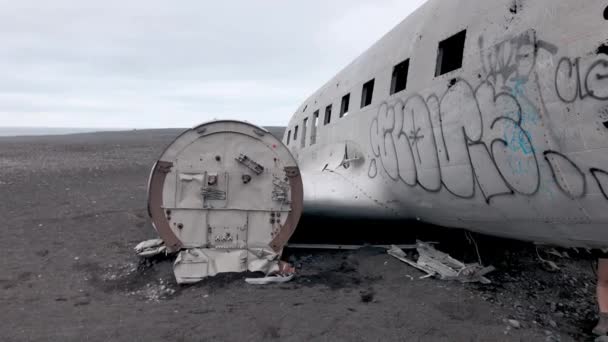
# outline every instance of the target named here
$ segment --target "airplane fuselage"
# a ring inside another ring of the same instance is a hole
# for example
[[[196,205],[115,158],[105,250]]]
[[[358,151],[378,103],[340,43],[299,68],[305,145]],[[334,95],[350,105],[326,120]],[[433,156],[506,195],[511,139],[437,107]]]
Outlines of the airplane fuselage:
[[[487,234],[565,246],[608,248],[608,10],[606,1],[504,0],[430,0],[306,100],[292,117],[283,139],[297,159],[303,176],[305,212],[323,215],[409,218],[449,227],[460,227]]]

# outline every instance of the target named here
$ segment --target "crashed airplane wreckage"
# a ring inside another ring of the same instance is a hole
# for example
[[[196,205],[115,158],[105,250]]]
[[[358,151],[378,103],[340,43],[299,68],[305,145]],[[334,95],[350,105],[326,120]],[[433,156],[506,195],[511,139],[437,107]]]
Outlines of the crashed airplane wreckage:
[[[598,249],[608,248],[608,2],[599,0],[575,1],[539,0],[429,0],[310,96],[293,112],[283,140],[297,159],[304,183],[305,213],[311,215],[415,220],[444,227],[462,228],[478,233],[556,246]]]
[[[297,226],[303,207],[303,190],[301,177],[295,160],[287,148],[276,138],[266,130],[244,122],[232,121],[213,121],[186,131],[167,147],[152,169],[148,186],[148,207],[153,225],[161,239],[146,241],[135,247],[139,255],[148,257],[161,253],[177,253],[173,271],[179,284],[193,283],[222,272],[262,272],[268,275],[291,276],[288,265],[280,261],[281,252]]]
[[[291,116],[282,143],[263,130],[244,123],[219,122],[197,127],[180,136],[167,150],[153,169],[150,187],[150,205],[153,221],[168,251],[181,251],[175,269],[181,281],[189,281],[183,274],[198,272],[194,280],[222,270],[266,269],[266,261],[274,263],[297,224],[304,202],[307,214],[325,216],[410,219],[445,227],[463,228],[478,233],[556,246],[603,250],[608,247],[608,33],[608,7],[605,1],[505,0],[429,0],[303,102]],[[439,258],[432,273],[447,265],[443,277],[467,274],[471,267],[453,264],[449,259],[424,249],[425,254]],[[417,266],[430,265],[424,258],[415,262]],[[413,263],[396,250],[391,254]],[[487,269],[473,271],[480,279]]]

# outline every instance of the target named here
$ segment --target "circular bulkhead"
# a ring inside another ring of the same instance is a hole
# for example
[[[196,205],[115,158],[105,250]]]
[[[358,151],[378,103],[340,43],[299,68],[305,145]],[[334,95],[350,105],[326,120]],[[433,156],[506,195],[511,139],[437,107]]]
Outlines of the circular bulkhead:
[[[169,251],[194,248],[231,249],[268,248],[279,254],[297,227],[303,209],[303,186],[297,162],[283,143],[266,130],[248,123],[237,121],[213,121],[185,131],[168,146],[152,169],[148,186],[148,207],[153,225]]]

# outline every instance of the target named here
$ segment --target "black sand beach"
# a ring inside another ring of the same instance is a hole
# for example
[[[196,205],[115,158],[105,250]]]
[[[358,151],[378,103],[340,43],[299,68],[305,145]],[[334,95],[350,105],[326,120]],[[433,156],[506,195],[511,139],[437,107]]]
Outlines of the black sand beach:
[[[146,183],[151,165],[163,149],[181,131],[175,130],[149,130],[52,136],[0,138],[0,305],[1,309],[0,334],[3,341],[337,341],[578,341],[591,339],[587,334],[594,322],[594,276],[587,259],[553,259],[562,269],[556,273],[544,270],[531,246],[515,244],[508,248],[495,241],[479,243],[482,253],[499,270],[489,275],[494,285],[466,285],[432,279],[418,279],[422,274],[376,249],[366,249],[355,252],[286,251],[286,256],[299,266],[297,279],[287,284],[258,287],[247,285],[243,275],[222,275],[193,286],[179,287],[173,278],[171,260],[140,262],[133,252],[135,243],[155,236],[146,212]],[[515,328],[506,319],[516,319],[522,327]]]

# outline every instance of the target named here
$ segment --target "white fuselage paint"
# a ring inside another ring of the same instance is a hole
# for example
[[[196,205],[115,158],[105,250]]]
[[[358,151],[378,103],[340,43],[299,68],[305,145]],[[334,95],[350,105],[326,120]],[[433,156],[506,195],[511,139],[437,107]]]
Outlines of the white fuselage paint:
[[[539,0],[431,0],[406,19],[305,101],[290,120],[284,139],[297,159],[303,176],[306,213],[325,215],[410,218],[449,227],[460,227],[486,234],[566,246],[608,248],[608,60],[605,45],[608,39],[608,23],[603,14],[608,2],[599,0],[573,1]],[[463,66],[446,74],[435,76],[439,42],[466,29]],[[390,96],[391,78],[394,66],[410,58],[406,89]],[[372,104],[360,109],[363,83],[375,79]],[[350,93],[349,114],[340,118],[341,99]],[[324,126],[326,108],[332,104],[331,122]],[[313,113],[319,110],[318,128],[311,128]],[[300,129],[296,142],[292,136],[297,125]],[[307,130],[301,127],[307,118]]]

